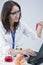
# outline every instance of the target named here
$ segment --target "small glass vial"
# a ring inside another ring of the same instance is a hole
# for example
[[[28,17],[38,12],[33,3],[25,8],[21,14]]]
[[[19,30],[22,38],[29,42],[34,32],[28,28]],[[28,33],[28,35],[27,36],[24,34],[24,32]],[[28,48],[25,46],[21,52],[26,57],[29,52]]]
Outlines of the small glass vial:
[[[36,31],[38,37],[41,37],[42,30],[42,26],[38,24],[36,25],[38,25]]]

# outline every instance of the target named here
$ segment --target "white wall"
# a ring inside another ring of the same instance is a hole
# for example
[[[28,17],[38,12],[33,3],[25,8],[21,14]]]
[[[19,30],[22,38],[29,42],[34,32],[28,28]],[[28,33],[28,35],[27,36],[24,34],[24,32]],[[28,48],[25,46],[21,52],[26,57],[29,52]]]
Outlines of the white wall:
[[[1,14],[2,7],[5,1],[8,1],[6,0],[0,0],[0,12]]]
[[[21,21],[25,23],[26,25],[27,23],[27,26],[31,27],[35,32],[35,26],[38,21],[43,20],[43,0],[13,0],[19,3],[21,7],[22,12],[22,16]],[[26,37],[25,40],[23,36],[23,39],[20,41],[23,43],[25,42],[23,42],[24,40],[27,45],[27,47],[32,48],[34,50],[38,50],[39,46],[40,48],[40,42],[42,41],[38,40],[33,40],[30,38],[27,39]],[[5,1],[8,1],[6,0],[0,0],[0,14],[1,12],[2,6]],[[23,40],[23,41],[22,42],[22,40]],[[26,48],[26,45],[25,46]]]

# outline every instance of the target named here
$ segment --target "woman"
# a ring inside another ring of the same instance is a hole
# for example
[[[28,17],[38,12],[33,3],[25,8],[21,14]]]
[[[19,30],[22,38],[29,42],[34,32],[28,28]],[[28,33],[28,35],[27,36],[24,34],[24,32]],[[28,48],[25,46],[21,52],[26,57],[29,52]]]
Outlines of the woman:
[[[3,6],[1,15],[0,28],[0,47],[4,47],[5,48],[7,46],[11,47],[10,48],[9,52],[13,55],[18,53],[27,54],[28,53],[30,55],[35,56],[36,55],[35,52],[29,49],[25,50],[15,50],[17,49],[17,45],[19,42],[20,40],[18,39],[20,39],[22,34],[25,34],[26,36],[30,36],[28,35],[33,36],[31,35],[35,36],[34,35],[33,31],[29,28],[26,28],[26,26],[23,26],[25,25],[20,23],[21,13],[21,8],[19,4],[13,1],[8,1],[6,2],[5,2]],[[19,46],[20,45],[18,45],[18,46]]]

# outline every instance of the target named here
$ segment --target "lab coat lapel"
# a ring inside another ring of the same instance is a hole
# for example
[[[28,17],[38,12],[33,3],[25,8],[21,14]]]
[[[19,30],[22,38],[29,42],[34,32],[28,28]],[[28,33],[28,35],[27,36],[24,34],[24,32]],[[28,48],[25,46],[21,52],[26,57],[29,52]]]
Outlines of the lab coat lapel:
[[[20,27],[18,27],[17,31],[16,29],[15,38],[15,47],[20,45],[21,43],[20,42],[22,34],[22,31]]]
[[[8,31],[4,36],[6,41],[8,44],[12,44],[12,41],[11,32],[9,33]]]

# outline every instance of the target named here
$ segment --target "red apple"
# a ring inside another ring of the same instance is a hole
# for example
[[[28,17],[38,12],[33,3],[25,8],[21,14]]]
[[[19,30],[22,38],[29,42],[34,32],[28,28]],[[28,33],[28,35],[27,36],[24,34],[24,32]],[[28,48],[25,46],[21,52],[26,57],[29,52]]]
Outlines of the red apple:
[[[6,56],[5,59],[6,62],[12,62],[13,60],[12,56]]]

